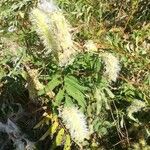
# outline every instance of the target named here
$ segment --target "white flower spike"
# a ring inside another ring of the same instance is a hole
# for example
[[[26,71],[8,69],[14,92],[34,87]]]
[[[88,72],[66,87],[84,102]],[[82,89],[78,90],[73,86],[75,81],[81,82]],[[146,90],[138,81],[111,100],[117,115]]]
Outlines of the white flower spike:
[[[34,26],[37,33],[43,42],[46,48],[50,53],[51,51],[56,55],[54,56],[58,59],[60,67],[66,66],[71,63],[74,59],[74,58],[77,53],[77,52],[73,43],[72,36],[70,33],[70,26],[64,16],[62,12],[53,2],[54,1],[42,0],[39,3],[37,8],[32,9],[30,17],[30,19]]]
[[[120,69],[119,61],[115,56],[110,53],[104,53],[102,56],[105,66],[105,70],[104,74],[107,78],[109,82],[110,82],[114,81],[115,82],[118,76]]]
[[[89,137],[89,131],[88,129],[86,120],[84,114],[77,109],[78,108],[72,107],[64,107],[62,111],[60,113],[60,117],[62,118],[63,122],[64,123],[66,127],[69,131],[73,140],[78,143],[81,143],[85,140],[83,139],[88,139]]]
[[[96,52],[98,50],[95,43],[94,44],[93,40],[87,40],[84,45],[85,49],[85,51],[90,52]]]

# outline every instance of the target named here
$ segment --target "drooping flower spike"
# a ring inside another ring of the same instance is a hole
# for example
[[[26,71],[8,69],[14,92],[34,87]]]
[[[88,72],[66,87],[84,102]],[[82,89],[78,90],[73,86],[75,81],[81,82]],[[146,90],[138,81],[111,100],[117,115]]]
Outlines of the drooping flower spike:
[[[89,137],[89,131],[88,129],[86,120],[84,114],[81,112],[75,107],[64,107],[62,111],[60,113],[60,117],[62,118],[63,122],[68,130],[69,130],[71,136],[73,140],[77,142],[77,143],[81,143],[85,140],[83,139],[88,139]]]
[[[115,82],[118,76],[120,69],[119,61],[118,58],[116,58],[113,54],[109,53],[104,53],[102,56],[103,62],[104,60],[105,69],[104,76],[107,78],[108,82],[112,82],[113,81]]]
[[[43,42],[44,45],[47,50],[54,53],[57,58],[59,62],[58,62],[60,66],[66,66],[71,62],[73,61],[75,56],[77,53],[73,44],[72,36],[70,33],[70,26],[66,19],[65,18],[62,12],[52,1],[42,0],[38,5],[38,7],[33,9],[31,12],[30,19],[33,24],[35,27],[37,33]]]

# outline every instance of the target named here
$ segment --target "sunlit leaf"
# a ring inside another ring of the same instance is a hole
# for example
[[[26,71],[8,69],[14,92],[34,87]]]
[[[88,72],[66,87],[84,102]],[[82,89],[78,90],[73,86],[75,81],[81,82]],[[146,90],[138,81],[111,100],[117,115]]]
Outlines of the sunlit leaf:
[[[62,144],[62,142],[64,134],[64,129],[62,127],[57,134],[56,139],[56,145],[58,146]]]
[[[52,122],[52,125],[50,129],[50,132],[51,138],[57,130],[59,124],[56,120],[53,124]]]
[[[66,141],[64,145],[64,150],[71,150],[71,140],[70,135],[67,134],[66,137]]]
[[[64,97],[64,89],[60,89],[56,96],[55,101],[55,103],[58,107],[60,105]]]

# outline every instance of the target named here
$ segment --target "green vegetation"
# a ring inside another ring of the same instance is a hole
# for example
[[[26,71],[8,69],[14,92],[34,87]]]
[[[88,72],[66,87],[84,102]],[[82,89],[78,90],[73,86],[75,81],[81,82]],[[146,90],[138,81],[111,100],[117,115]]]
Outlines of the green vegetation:
[[[45,0],[41,2],[34,0],[1,0],[0,3],[0,150],[10,149],[25,150],[33,149],[42,150],[52,150],[56,149],[69,150],[79,149],[92,150],[150,150],[150,35],[150,4],[149,0],[55,0],[56,4]]]

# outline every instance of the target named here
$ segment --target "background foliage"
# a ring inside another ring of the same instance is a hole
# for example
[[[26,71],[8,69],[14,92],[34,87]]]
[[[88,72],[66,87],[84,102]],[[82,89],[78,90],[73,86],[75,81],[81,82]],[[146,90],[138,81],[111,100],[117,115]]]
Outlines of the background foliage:
[[[72,32],[76,41],[81,49],[84,49],[84,44],[86,40],[93,40],[96,44],[99,53],[110,52],[119,57],[121,69],[117,82],[109,84],[102,76],[104,66],[100,57],[94,52],[91,53],[85,52],[77,56],[73,64],[64,69],[58,67],[56,61],[52,55],[45,54],[44,47],[29,20],[29,16],[31,9],[37,5],[37,0],[2,0],[0,3],[0,93],[0,121],[5,122],[8,117],[13,120],[27,136],[30,140],[35,141],[37,149],[66,149],[81,149],[81,146],[70,139],[70,135],[63,126],[59,119],[57,107],[74,105],[79,107],[81,111],[85,113],[92,132],[90,140],[85,141],[83,149],[125,149],[146,150],[150,149],[150,121],[149,117],[150,91],[150,26],[149,22],[150,18],[150,2],[147,0],[126,0],[122,1],[114,0],[59,0],[55,1],[64,12],[65,16],[73,27]],[[29,89],[27,83],[36,84],[36,87]],[[8,140],[5,149],[13,144]],[[33,100],[39,103],[34,103],[31,99],[31,94]],[[0,145],[4,142],[0,139]],[[35,70],[39,70],[37,75]],[[29,79],[27,73],[31,76]]]

